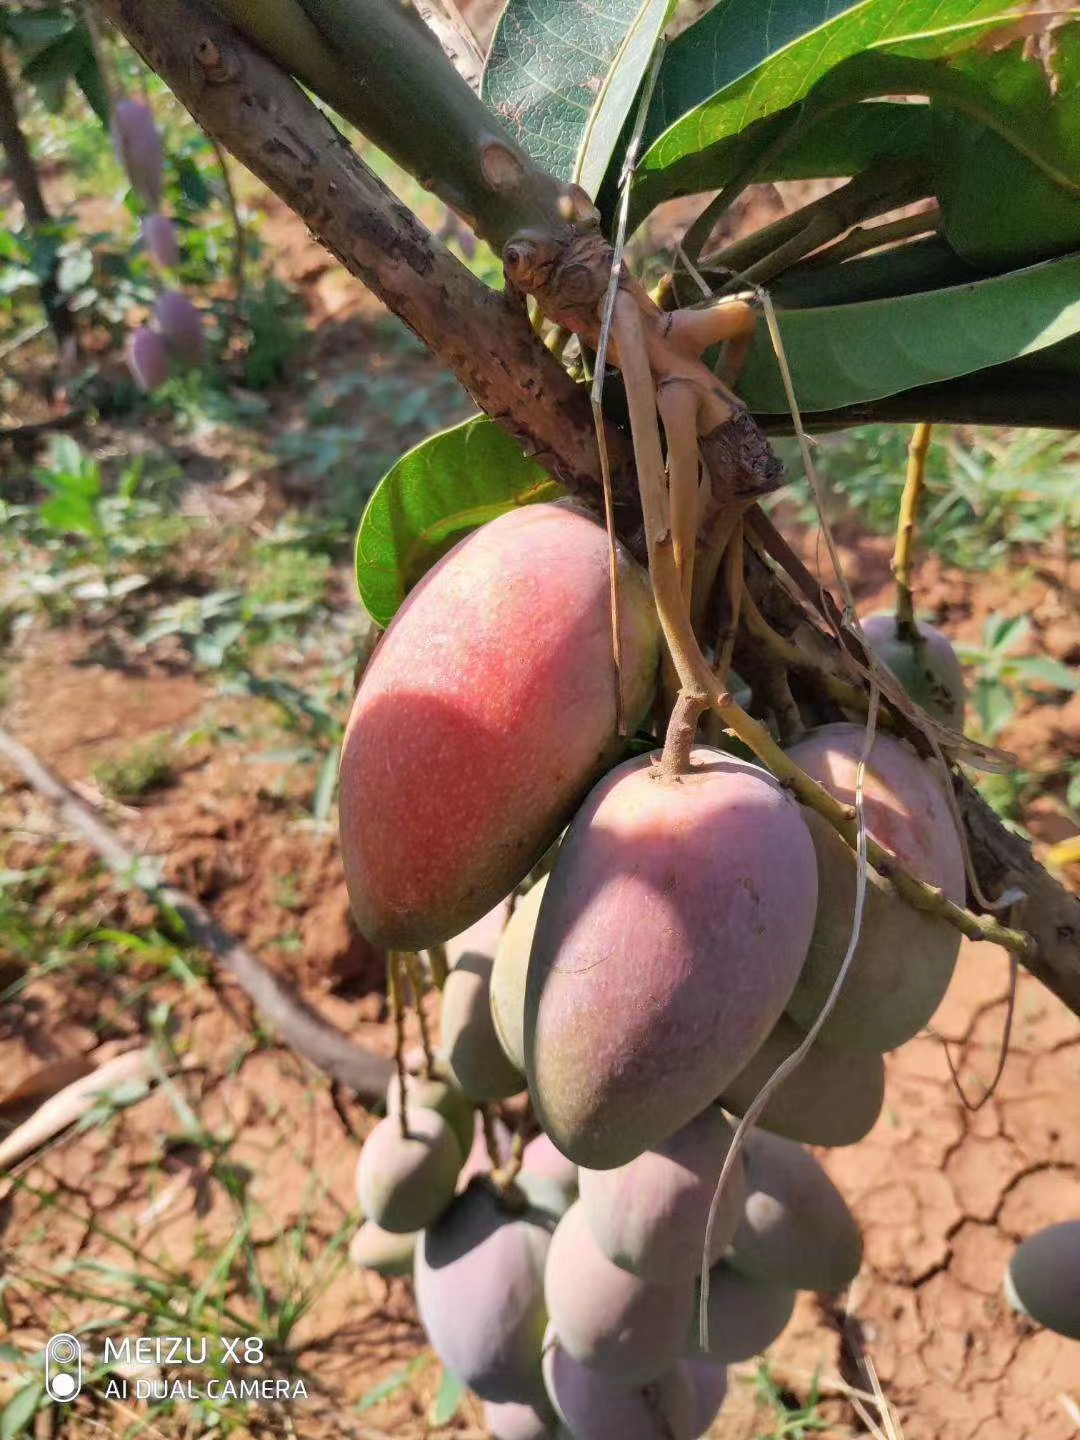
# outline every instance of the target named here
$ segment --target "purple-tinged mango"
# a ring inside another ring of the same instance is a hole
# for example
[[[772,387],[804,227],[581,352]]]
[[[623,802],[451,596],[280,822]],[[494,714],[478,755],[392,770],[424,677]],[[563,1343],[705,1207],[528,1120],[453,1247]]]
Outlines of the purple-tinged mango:
[[[150,107],[141,101],[121,99],[114,106],[110,126],[115,150],[137,195],[153,210],[160,209],[164,184],[164,140]]]
[[[1006,1273],[1006,1294],[1011,1305],[1042,1325],[1071,1340],[1080,1340],[1080,1219],[1050,1226],[1028,1237],[1016,1250]]]
[[[833,1047],[884,1052],[905,1043],[927,1023],[946,991],[954,969],[961,937],[958,931],[938,917],[910,906],[870,869],[859,943],[837,1004],[819,1035],[822,1043]],[[947,898],[962,905],[967,890],[961,841],[941,785],[930,767],[905,744],[888,736],[878,736],[873,743],[863,786],[867,829],[874,839],[924,882],[941,887]],[[857,875],[854,854],[822,816],[806,811],[818,858],[819,896],[817,919],[805,966],[787,1006],[788,1014],[805,1030],[815,1022],[839,972],[852,933]],[[841,802],[853,805],[864,734],[862,726],[844,723],[823,726],[789,749],[791,758]]]
[[[611,631],[608,542],[604,529],[568,507],[538,504],[505,514],[464,539],[422,579],[402,606],[367,667],[352,708],[341,757],[341,847],[350,897],[359,928],[372,942],[391,948],[421,948],[443,941],[475,921],[518,884],[551,844],[591,784],[626,748],[618,733]],[[651,704],[659,656],[659,629],[647,576],[635,562],[619,552],[623,702],[630,733]]]
[[[416,1254],[415,1283],[418,1312],[430,1342],[444,1364],[484,1400],[539,1404],[544,1400],[539,1361],[545,1327],[544,1268],[551,1241],[552,1221],[544,1212],[505,1204],[485,1181],[476,1179],[422,1235]]]
[[[596,1244],[579,1200],[560,1221],[553,1238],[545,1275],[545,1296],[550,1320],[563,1348],[578,1362],[616,1376],[624,1384],[645,1384],[658,1378],[682,1356],[693,1303],[694,1288],[692,1280],[664,1286],[642,1280],[609,1261]]]
[[[735,1232],[727,1260],[732,1267],[754,1279],[797,1289],[827,1292],[840,1291],[854,1279],[861,1265],[862,1245],[860,1230],[844,1199],[817,1160],[799,1144],[765,1132],[751,1132],[745,1146],[745,1199],[742,1218]]]
[[[434,1222],[451,1202],[462,1161],[459,1145],[449,1124],[436,1112],[417,1106],[406,1110],[407,1129],[403,1132],[400,1114],[384,1117],[363,1143],[356,1170],[357,1197],[366,1217],[391,1233],[412,1233]]]
[[[785,1007],[804,961],[817,907],[817,869],[813,846],[799,807],[765,770],[708,747],[694,749],[691,772],[673,782],[660,779],[652,756],[637,757],[616,768],[592,790],[564,838],[541,905],[529,966],[525,1020],[525,1059],[530,1091],[540,1122],[562,1153],[593,1169],[614,1168],[662,1141],[710,1104],[758,1050]]]
[[[797,1069],[774,1092],[757,1122],[758,1127],[801,1143],[833,1147],[851,1145],[865,1136],[876,1122],[884,1103],[885,1069],[882,1055],[872,1051],[839,1050],[815,1042]],[[784,1014],[743,1070],[726,1087],[720,1101],[731,1114],[742,1116],[780,1065],[799,1048],[807,1033]]]
[[[130,334],[126,349],[126,358],[129,369],[138,386],[149,394],[165,383],[169,373],[169,354],[164,338],[158,331],[143,325]]]
[[[672,1367],[645,1384],[634,1384],[612,1374],[577,1362],[561,1343],[555,1333],[545,1343],[543,1371],[549,1397],[574,1440],[692,1440],[696,1400],[691,1378],[680,1364]]]
[[[147,252],[156,265],[164,269],[174,268],[180,264],[180,253],[175,224],[169,217],[155,213],[144,216],[141,223],[141,236]]]
[[[728,1375],[724,1366],[701,1360],[682,1360],[679,1367],[690,1380],[694,1396],[694,1407],[690,1433],[696,1439],[706,1435],[723,1405],[728,1393]]]
[[[703,1351],[700,1344],[698,1292],[696,1288],[692,1325],[688,1334],[685,1355],[692,1361],[722,1365],[734,1364],[762,1353],[778,1338],[790,1320],[795,1306],[796,1292],[792,1287],[755,1280],[735,1270],[725,1261],[721,1261],[709,1271],[710,1280],[708,1310],[708,1349]]]
[[[164,290],[155,301],[155,316],[165,340],[171,360],[183,368],[195,368],[202,364],[206,356],[206,338],[202,314],[188,297],[175,290]]]
[[[540,1406],[512,1401],[499,1403],[485,1402],[483,1407],[484,1419],[492,1440],[547,1440],[554,1434],[558,1421],[550,1405],[544,1402]]]
[[[691,1283],[701,1268],[706,1227],[716,1185],[734,1133],[719,1107],[711,1106],[663,1142],[620,1167],[607,1170],[579,1170],[581,1204],[595,1241],[609,1260],[645,1280],[668,1284],[681,1279]],[[710,1252],[710,1264],[720,1258],[736,1230],[743,1212],[743,1160],[737,1156],[717,1215]]]

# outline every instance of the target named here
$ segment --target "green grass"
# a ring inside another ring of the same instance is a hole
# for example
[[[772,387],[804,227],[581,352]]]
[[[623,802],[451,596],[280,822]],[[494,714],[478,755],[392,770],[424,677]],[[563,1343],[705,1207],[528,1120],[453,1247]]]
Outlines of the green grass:
[[[131,803],[167,786],[176,778],[175,744],[171,737],[160,736],[148,741],[134,746],[124,754],[99,764],[94,771],[94,777],[105,794],[122,803]]]
[[[1075,535],[1080,524],[1080,443],[1074,437],[1036,430],[1005,432],[982,427],[936,427],[927,461],[925,493],[917,530],[917,554],[938,553],[959,569],[982,570],[1008,564],[1017,547],[1058,547],[1063,535]],[[876,424],[816,438],[814,461],[831,503],[831,520],[850,515],[874,534],[894,534],[905,473],[909,427]],[[775,442],[796,481],[790,493],[798,501],[804,523],[817,518],[793,439]]]

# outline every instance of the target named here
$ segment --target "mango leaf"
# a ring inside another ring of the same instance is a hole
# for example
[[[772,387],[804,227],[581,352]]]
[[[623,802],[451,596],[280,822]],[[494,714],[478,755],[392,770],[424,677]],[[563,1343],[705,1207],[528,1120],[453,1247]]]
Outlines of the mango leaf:
[[[973,262],[992,269],[1004,262],[1019,263],[1080,246],[1080,191],[1069,192],[998,131],[955,108],[945,98],[935,101],[936,142],[934,147],[936,186],[944,217],[944,233],[956,252]],[[1019,45],[999,53],[964,56],[954,67],[999,123],[1011,120],[1012,127],[1037,143],[1039,157],[1074,179],[1080,176],[1080,25],[1074,23],[1053,31],[1049,73],[1037,57],[1027,57]]]
[[[44,1392],[43,1384],[37,1380],[33,1380],[18,1390],[0,1412],[0,1440],[13,1440],[29,1427]]]
[[[864,0],[726,0],[678,37],[665,55],[646,125],[647,148],[637,169],[635,214],[638,218],[666,197],[703,188],[687,174],[697,153],[732,141],[754,124],[761,125],[803,100],[820,80],[845,59],[882,46],[900,54],[930,58],[953,54],[979,41],[991,27],[1016,14],[1005,0]]]
[[[522,147],[539,163],[564,180],[575,180],[594,195],[606,172],[658,40],[673,8],[672,0],[608,0],[603,7],[564,4],[564,0],[510,0],[499,19],[483,78],[482,97],[497,111]]]
[[[565,492],[536,462],[526,458],[511,438],[490,418],[479,416],[427,438],[403,456],[380,481],[364,511],[356,538],[356,569],[360,597],[372,618],[381,626],[388,625],[410,589],[439,557],[467,532],[520,505],[557,499]]]
[[[807,412],[829,410],[880,398],[919,386],[975,372],[1044,349],[1080,331],[1080,257],[1070,256],[968,284],[889,299],[780,313],[779,324],[799,406]],[[782,380],[764,325],[755,338],[739,389],[754,412],[780,414],[787,410]]]

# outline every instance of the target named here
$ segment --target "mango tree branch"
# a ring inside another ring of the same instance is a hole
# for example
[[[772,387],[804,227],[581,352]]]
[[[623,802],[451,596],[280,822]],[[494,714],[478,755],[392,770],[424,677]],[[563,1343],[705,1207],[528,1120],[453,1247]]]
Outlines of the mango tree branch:
[[[175,91],[197,119],[305,219],[317,237],[409,324],[485,409],[570,488],[586,495],[598,510],[601,491],[600,463],[587,398],[536,340],[524,316],[474,279],[380,183],[295,85],[247,42],[190,0],[98,0],[102,8]],[[1080,1015],[1080,920],[1071,918],[1080,904],[1031,860],[1030,893],[1043,898],[1018,920],[1036,940],[1037,955],[1021,960]],[[611,428],[608,435],[616,499],[616,526],[623,539],[640,555],[642,535],[626,438]],[[979,879],[1014,870],[1013,840],[991,816],[971,836]],[[726,704],[722,715],[733,730],[755,740],[784,779],[785,756],[751,717]],[[988,936],[996,924],[960,912],[949,917]],[[1044,907],[1063,917],[1046,931],[1039,920]],[[702,691],[715,701],[713,677],[707,673]],[[684,604],[673,564],[673,601]],[[850,679],[837,656],[836,676]],[[939,909],[937,896],[918,896]],[[982,888],[999,894],[991,879]],[[888,856],[876,857],[887,871]]]
[[[296,84],[240,34],[192,0],[99,0],[100,8],[173,90],[200,124],[288,204],[350,272],[365,282],[436,354],[483,410],[500,422],[529,453],[573,491],[601,494],[595,434],[587,397],[536,338],[524,313],[478,280],[389,191]],[[609,440],[617,518],[634,514],[635,491],[628,446],[618,431],[610,430]]]

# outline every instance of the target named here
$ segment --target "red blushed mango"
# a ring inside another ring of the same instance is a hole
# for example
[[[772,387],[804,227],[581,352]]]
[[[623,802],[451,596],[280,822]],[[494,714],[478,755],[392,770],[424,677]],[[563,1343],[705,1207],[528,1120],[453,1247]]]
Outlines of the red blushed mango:
[[[537,1116],[557,1147],[578,1164],[599,1170],[620,1166],[666,1139],[711,1103],[750,1060],[779,1018],[799,975],[813,929],[818,887],[813,844],[798,805],[766,771],[714,749],[695,748],[690,773],[673,782],[661,780],[649,756],[625,762],[594,787],[563,840],[540,907],[527,975],[524,1030],[527,1077]]]
[[[547,848],[591,784],[621,753],[626,743],[618,737],[609,598],[609,552],[605,530],[582,515],[562,506],[536,505],[504,515],[467,537],[423,578],[396,616],[365,671],[347,728],[341,760],[341,846],[351,902],[360,930],[377,945],[417,949],[446,940],[478,919],[518,883]],[[659,630],[646,574],[635,562],[619,554],[624,707],[631,732],[651,703],[659,654]]]

